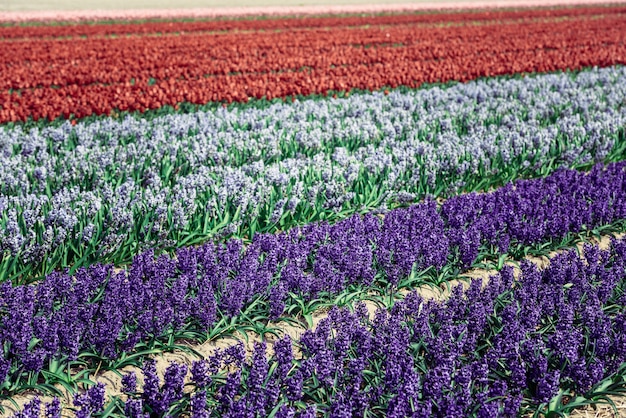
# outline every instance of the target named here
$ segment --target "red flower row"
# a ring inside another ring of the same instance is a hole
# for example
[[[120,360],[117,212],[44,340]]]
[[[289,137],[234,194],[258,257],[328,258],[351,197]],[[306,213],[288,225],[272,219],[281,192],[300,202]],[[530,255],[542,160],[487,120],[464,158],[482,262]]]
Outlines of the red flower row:
[[[605,15],[600,20],[580,13],[581,9],[566,9],[571,15],[520,22],[484,21],[474,25],[459,24],[428,26],[404,23],[365,27],[304,28],[287,31],[257,31],[90,39],[18,41],[5,41],[6,48],[0,49],[0,122],[45,118],[108,114],[115,109],[139,111],[186,102],[200,104],[212,101],[247,101],[250,97],[269,98],[325,93],[330,90],[373,89],[403,85],[415,87],[425,82],[466,81],[477,77],[526,72],[539,72],[626,63],[626,10]]]

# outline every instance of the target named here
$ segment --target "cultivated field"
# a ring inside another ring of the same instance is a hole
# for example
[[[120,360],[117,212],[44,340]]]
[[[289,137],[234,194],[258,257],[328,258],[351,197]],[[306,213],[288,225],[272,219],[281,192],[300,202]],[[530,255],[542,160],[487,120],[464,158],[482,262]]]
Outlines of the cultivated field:
[[[626,6],[618,3],[532,7],[512,2],[484,3],[430,3],[354,5],[344,1],[329,8],[303,3],[261,10],[241,1],[236,9],[155,9],[163,4],[124,3],[95,13],[86,2],[31,10],[29,2],[2,5],[0,15],[0,377],[0,414],[18,417],[490,417],[625,416],[626,361]]]

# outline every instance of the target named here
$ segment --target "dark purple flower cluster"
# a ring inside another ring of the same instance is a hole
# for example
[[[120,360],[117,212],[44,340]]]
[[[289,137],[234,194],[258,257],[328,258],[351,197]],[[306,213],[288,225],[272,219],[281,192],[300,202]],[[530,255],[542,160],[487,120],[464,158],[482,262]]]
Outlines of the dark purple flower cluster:
[[[438,269],[446,264],[449,251],[449,241],[446,234],[444,222],[438,212],[435,202],[431,201],[404,209],[391,211],[385,217],[381,232],[376,242],[376,259],[392,284],[396,284],[400,279],[409,275],[414,267],[421,269],[432,266]]]
[[[605,166],[598,164],[588,173],[562,169],[543,179],[519,180],[489,193],[472,193],[448,199],[441,207],[441,215],[451,247],[459,249],[461,260],[466,267],[475,260],[481,245],[491,245],[497,247],[501,253],[506,253],[512,241],[522,245],[537,244],[551,238],[561,238],[569,233],[580,231],[584,228],[591,229],[626,218],[626,161]]]
[[[100,382],[90,388],[83,394],[75,396],[73,404],[80,408],[76,413],[76,418],[90,418],[92,414],[100,411],[104,408],[105,402],[105,388],[104,384]]]
[[[522,262],[522,276],[515,282],[511,267],[491,276],[487,284],[475,279],[464,293],[460,285],[446,302],[425,301],[418,293],[412,293],[388,310],[378,310],[371,321],[364,305],[358,304],[353,312],[335,307],[315,330],[307,330],[297,343],[297,354],[289,337],[278,340],[273,347],[274,354],[268,358],[265,344],[257,344],[251,358],[246,359],[241,343],[217,352],[209,359],[194,363],[192,370],[193,394],[182,393],[182,381],[187,368],[173,363],[165,373],[165,384],[160,385],[151,361],[144,367],[145,383],[143,393],[135,393],[134,375],[124,378],[125,390],[130,392],[125,408],[127,416],[142,418],[147,410],[162,417],[167,411],[188,408],[193,417],[257,417],[274,413],[280,417],[313,417],[317,414],[334,417],[373,416],[400,417],[515,417],[524,408],[544,408],[561,388],[577,395],[585,395],[597,383],[617,372],[626,359],[626,313],[622,310],[626,299],[626,240],[614,240],[608,252],[586,244],[582,259],[574,249],[554,257],[549,267],[540,271],[530,262]],[[80,404],[102,406],[101,397],[89,390]]]
[[[41,410],[42,404],[41,400],[37,396],[25,405],[22,411],[17,413],[13,415],[13,418],[40,418],[41,414]],[[45,416],[47,418],[61,418],[61,404],[59,398],[55,398],[49,403],[45,404],[44,408]]]
[[[482,246],[497,246],[503,253],[514,242],[528,245],[585,228],[589,229],[626,218],[626,161],[604,167],[599,165],[588,174],[564,169],[544,179],[518,181],[492,193],[464,195],[449,199],[439,209],[433,201],[392,211],[382,221],[374,215],[356,215],[333,225],[324,222],[301,227],[279,234],[257,234],[248,246],[233,238],[224,244],[208,243],[200,247],[179,249],[174,257],[148,252],[136,257],[127,272],[114,273],[112,265],[79,269],[73,276],[57,271],[35,285],[13,286],[7,282],[0,285],[0,347],[7,347],[0,354],[0,382],[11,372],[38,371],[52,358],[75,358],[79,352],[88,350],[110,358],[132,349],[137,343],[183,329],[209,331],[220,315],[234,317],[260,297],[267,302],[267,317],[280,317],[292,293],[308,298],[318,297],[325,292],[337,293],[352,285],[370,285],[375,280],[395,284],[414,269],[440,268],[449,263],[472,264]]]
[[[171,405],[181,400],[183,395],[184,379],[187,373],[187,366],[174,363],[170,364],[165,371],[163,385],[160,384],[160,380],[157,374],[155,360],[148,360],[144,368],[144,383],[142,399],[145,405],[149,407],[151,411],[159,416],[163,416]]]
[[[536,407],[546,403],[562,388],[583,395],[595,384],[614,373],[626,359],[626,338],[623,333],[626,315],[619,306],[625,299],[626,241],[615,240],[610,251],[601,251],[595,246],[585,245],[583,259],[573,250],[555,257],[547,269],[540,271],[531,263],[523,262],[521,278],[515,283],[511,267],[493,275],[485,287],[480,280],[473,281],[466,293],[459,285],[446,302],[425,301],[415,292],[389,310],[379,310],[370,322],[365,305],[358,305],[354,312],[335,307],[315,330],[306,331],[298,343],[301,352],[296,356],[288,336],[274,345],[274,354],[268,361],[264,344],[258,344],[251,359],[241,362],[239,370],[231,371],[225,383],[202,384],[201,388],[217,402],[216,413],[221,416],[263,416],[274,410],[280,411],[279,416],[297,416],[307,412],[302,405],[314,405],[317,411],[332,417],[363,416],[366,410],[380,416],[399,417],[411,416],[424,417],[473,416],[478,417],[517,416],[523,406]],[[209,371],[202,376],[196,371],[195,382],[207,382]],[[196,400],[194,408],[199,412],[201,402]],[[204,394],[194,399],[206,399]]]

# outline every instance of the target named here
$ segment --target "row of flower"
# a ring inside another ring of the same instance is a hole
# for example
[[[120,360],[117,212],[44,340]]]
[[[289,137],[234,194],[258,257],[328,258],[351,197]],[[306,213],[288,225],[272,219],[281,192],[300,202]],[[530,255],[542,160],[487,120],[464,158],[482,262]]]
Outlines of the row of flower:
[[[439,209],[433,201],[391,211],[382,220],[372,215],[356,215],[335,224],[317,223],[279,234],[258,234],[247,247],[234,238],[223,244],[208,243],[200,247],[179,249],[174,258],[149,252],[136,257],[129,269],[113,273],[113,265],[99,265],[79,270],[73,275],[56,271],[37,284],[16,286],[6,281],[0,288],[0,354],[0,381],[6,391],[21,387],[18,382],[35,380],[39,372],[80,358],[87,366],[114,360],[138,346],[169,338],[204,339],[216,334],[235,317],[280,319],[283,315],[302,314],[298,307],[312,301],[326,301],[346,290],[379,288],[384,293],[425,283],[438,284],[449,277],[425,273],[463,270],[480,261],[495,260],[508,253],[519,259],[528,248],[545,247],[551,240],[568,245],[567,236],[593,230],[624,231],[623,221],[626,217],[626,161],[605,166],[598,165],[589,173],[563,169],[544,179],[521,180],[490,193],[461,195],[447,200]]]
[[[343,99],[313,100],[263,107],[247,106],[188,114],[174,114],[149,120],[128,117],[121,121],[108,118],[78,124],[44,125],[28,130],[19,126],[0,130],[0,249],[2,256],[0,279],[26,280],[62,267],[87,265],[94,261],[125,262],[147,248],[161,249],[200,243],[217,234],[252,238],[256,232],[272,232],[319,220],[337,220],[357,211],[383,211],[428,197],[449,196],[461,191],[486,190],[517,178],[547,175],[559,167],[582,167],[623,158],[626,90],[626,70],[623,66],[583,71],[573,76],[563,73],[514,79],[498,79],[411,91],[354,95]]]
[[[305,17],[283,17],[271,19],[225,19],[166,21],[148,21],[134,24],[111,22],[90,22],[90,24],[15,25],[7,24],[0,25],[0,39],[24,39],[58,37],[66,38],[73,37],[86,37],[119,35],[132,35],[175,34],[197,32],[248,31],[307,29],[318,28],[331,28],[372,25],[385,26],[403,24],[412,24],[427,25],[451,23],[465,24],[469,22],[477,23],[481,22],[507,20],[524,20],[552,18],[564,18],[623,13],[626,9],[617,5],[612,6],[584,7],[572,9],[552,8],[539,9],[454,11],[454,13],[415,13],[331,16]]]
[[[379,310],[371,320],[364,305],[357,305],[355,311],[334,308],[315,330],[306,331],[295,344],[287,337],[276,342],[269,357],[264,344],[257,344],[252,356],[247,359],[242,344],[218,351],[208,359],[195,362],[189,371],[186,365],[173,363],[167,368],[162,385],[153,361],[147,361],[143,369],[143,383],[139,385],[135,373],[123,377],[124,400],[116,398],[107,402],[102,382],[74,399],[78,417],[99,416],[104,411],[134,418],[154,416],[178,416],[185,411],[193,417],[313,417],[317,416],[346,417],[358,416],[415,417],[511,417],[536,411],[556,416],[623,386],[622,365],[626,360],[626,316],[622,310],[626,300],[626,242],[614,240],[609,252],[590,245],[585,246],[583,259],[573,250],[554,257],[547,269],[540,271],[530,263],[522,263],[522,273],[516,282],[510,267],[490,277],[486,285],[475,279],[466,293],[459,285],[446,303],[427,302],[414,292],[388,310]],[[42,405],[35,398],[17,418],[38,417]],[[60,417],[60,403],[56,400],[46,406],[47,417]]]
[[[608,9],[603,15],[573,13],[569,18],[558,17],[520,22],[485,21],[478,25],[468,25],[419,27],[414,24],[392,24],[387,26],[320,28],[295,31],[265,31],[185,34],[176,36],[69,39],[43,39],[11,41],[11,47],[0,50],[3,77],[0,81],[0,122],[34,119],[109,114],[114,110],[141,111],[186,103],[202,104],[213,101],[244,102],[251,98],[275,98],[357,88],[370,90],[390,86],[418,86],[426,82],[466,81],[482,76],[575,69],[593,65],[604,66],[626,63],[626,20],[621,10]]]
[[[59,387],[74,393],[77,417],[246,416],[477,416],[556,415],[624,390],[626,351],[626,241],[613,241],[608,253],[586,244],[582,260],[574,250],[558,256],[541,272],[524,261],[518,279],[504,262],[568,247],[589,237],[626,231],[626,67],[611,65],[626,62],[626,8],[610,7],[362,17],[58,26],[0,27],[0,69],[0,123],[11,122],[0,128],[0,402],[31,391],[61,395]],[[194,354],[193,345],[236,334],[279,335],[295,324],[308,330],[301,336],[258,345],[250,357],[238,343],[192,365],[171,364],[161,385],[151,354],[182,349]],[[446,287],[474,266],[494,269],[488,284],[474,281],[466,292],[457,287],[447,302],[427,302],[411,291],[420,286]],[[96,382],[102,370],[117,371],[126,366],[143,366],[143,383],[133,373],[124,377],[122,398],[106,399],[105,385]],[[575,68],[575,73],[506,77],[411,90],[425,82],[467,81],[481,76]],[[42,406],[37,398],[17,417],[38,417]],[[45,407],[48,418],[60,416],[62,404],[56,399]],[[335,94],[335,98],[279,99],[309,93]],[[332,306],[327,318],[314,328],[313,315]],[[381,308],[372,318],[362,301],[375,301]],[[119,118],[117,111],[147,112]],[[400,88],[373,93],[366,91],[386,86]]]
[[[77,86],[82,87],[97,83],[113,86],[134,81],[135,88],[145,88],[150,80],[192,80],[204,76],[243,75],[294,71],[302,67],[319,70],[359,63],[369,66],[383,62],[388,63],[387,55],[392,52],[396,59],[411,58],[411,64],[418,67],[426,61],[452,58],[461,59],[468,55],[515,52],[520,50],[517,42],[511,41],[494,51],[494,47],[484,43],[476,44],[471,39],[482,37],[483,33],[498,28],[502,39],[519,30],[539,30],[533,35],[542,40],[539,45],[531,41],[522,49],[531,51],[553,47],[564,41],[564,53],[568,47],[601,45],[608,40],[597,35],[592,39],[578,38],[546,39],[546,29],[554,22],[550,20],[535,28],[536,22],[518,23],[487,22],[480,27],[454,26],[452,30],[460,33],[448,33],[451,28],[429,27],[423,28],[408,24],[369,28],[354,27],[297,31],[262,33],[190,34],[175,36],[104,39],[98,38],[77,42],[73,40],[37,40],[16,42],[20,55],[7,51],[0,56],[6,67],[6,74],[0,82],[1,90]],[[608,19],[607,28],[623,20],[622,13],[599,15]],[[572,21],[578,23],[585,22],[598,16],[590,15]],[[316,49],[326,50],[324,54],[313,54]],[[616,37],[610,43],[618,43],[623,39]],[[443,41],[448,41],[445,48],[441,47]]]

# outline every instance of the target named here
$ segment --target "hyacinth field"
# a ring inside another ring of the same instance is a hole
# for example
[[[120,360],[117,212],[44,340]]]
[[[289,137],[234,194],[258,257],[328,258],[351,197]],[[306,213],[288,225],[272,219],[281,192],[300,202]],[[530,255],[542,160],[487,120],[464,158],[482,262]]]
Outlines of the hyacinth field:
[[[14,418],[301,417],[626,417],[626,4],[592,6],[280,16],[77,21],[0,21],[0,415]]]

